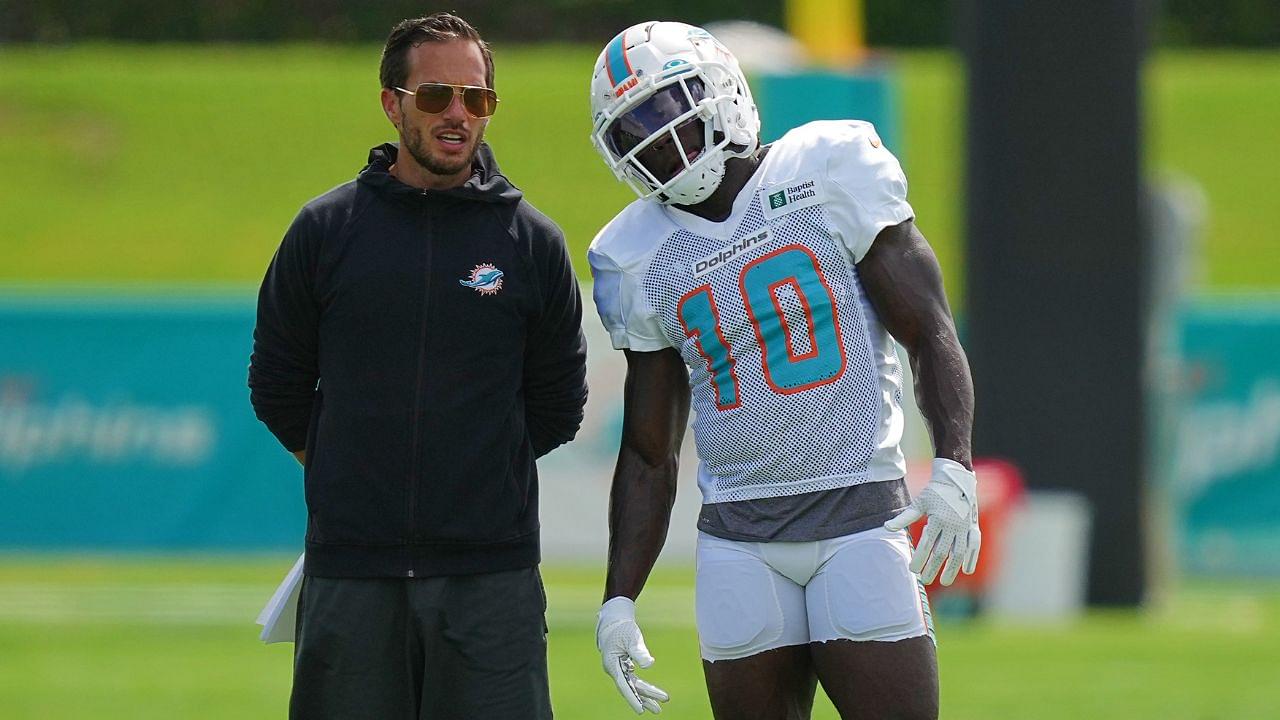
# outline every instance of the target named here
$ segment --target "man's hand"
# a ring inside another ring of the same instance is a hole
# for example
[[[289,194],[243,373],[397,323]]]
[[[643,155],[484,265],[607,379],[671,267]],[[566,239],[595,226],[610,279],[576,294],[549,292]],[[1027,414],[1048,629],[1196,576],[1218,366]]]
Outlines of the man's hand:
[[[961,569],[968,575],[975,571],[981,543],[979,524],[975,473],[951,459],[934,458],[931,480],[922,493],[914,499],[906,510],[884,524],[891,531],[901,531],[922,517],[927,516],[928,521],[911,560],[910,567],[927,584],[932,582],[943,567],[941,582],[944,586],[952,583]]]
[[[635,674],[635,667],[648,668],[654,663],[635,620],[635,605],[631,599],[620,596],[609,599],[602,607],[598,615],[597,634],[597,646],[601,654],[604,671],[612,677],[620,694],[637,715],[647,710],[656,714],[661,712],[660,702],[669,701],[669,695],[657,687],[637,678]]]

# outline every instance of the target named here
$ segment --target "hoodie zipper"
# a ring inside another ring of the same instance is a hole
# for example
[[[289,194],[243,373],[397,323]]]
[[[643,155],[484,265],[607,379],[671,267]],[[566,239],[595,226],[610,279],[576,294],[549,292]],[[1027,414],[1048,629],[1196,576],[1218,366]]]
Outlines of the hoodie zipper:
[[[409,538],[413,542],[418,542],[420,538],[416,525],[417,488],[421,458],[421,418],[426,357],[425,349],[428,324],[429,307],[432,273],[432,250],[430,214],[429,209],[423,208],[423,217],[426,228],[424,235],[424,264],[419,341],[417,349],[418,355],[417,374],[415,388],[412,458],[408,480],[407,507],[407,526]],[[411,568],[407,574],[411,578],[414,574]],[[424,197],[428,191],[423,191]]]

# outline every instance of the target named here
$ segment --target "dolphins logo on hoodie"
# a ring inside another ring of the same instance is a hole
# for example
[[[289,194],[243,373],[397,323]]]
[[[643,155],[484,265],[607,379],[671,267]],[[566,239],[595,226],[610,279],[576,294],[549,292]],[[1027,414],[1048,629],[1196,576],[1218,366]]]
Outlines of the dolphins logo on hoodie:
[[[502,288],[504,273],[491,263],[481,263],[472,270],[467,278],[458,280],[461,286],[473,288],[482,295],[493,295],[498,293]]]

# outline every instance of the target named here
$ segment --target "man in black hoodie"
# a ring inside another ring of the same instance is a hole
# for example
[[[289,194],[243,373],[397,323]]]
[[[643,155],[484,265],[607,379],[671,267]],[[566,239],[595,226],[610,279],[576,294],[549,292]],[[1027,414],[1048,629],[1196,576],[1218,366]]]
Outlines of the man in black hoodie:
[[[482,134],[497,104],[491,53],[472,26],[451,14],[438,14],[397,24],[388,39],[381,62],[382,104],[401,141],[374,148],[359,177],[306,204],[286,234],[261,286],[249,380],[253,409],[281,443],[304,463],[308,516],[305,575],[299,601],[291,718],[551,718],[546,669],[545,600],[539,576],[536,458],[573,438],[580,424],[586,392],[580,297],[562,235],[501,173]]]

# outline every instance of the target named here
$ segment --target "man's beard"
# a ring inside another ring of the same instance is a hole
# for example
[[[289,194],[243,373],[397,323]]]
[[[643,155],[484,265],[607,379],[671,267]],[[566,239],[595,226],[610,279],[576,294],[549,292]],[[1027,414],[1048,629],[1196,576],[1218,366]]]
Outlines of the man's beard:
[[[484,126],[480,125],[476,134],[472,137],[470,152],[460,159],[455,161],[447,161],[432,154],[424,141],[421,129],[417,127],[408,128],[408,134],[402,134],[402,145],[421,167],[433,174],[440,176],[451,176],[471,167],[484,134]]]

